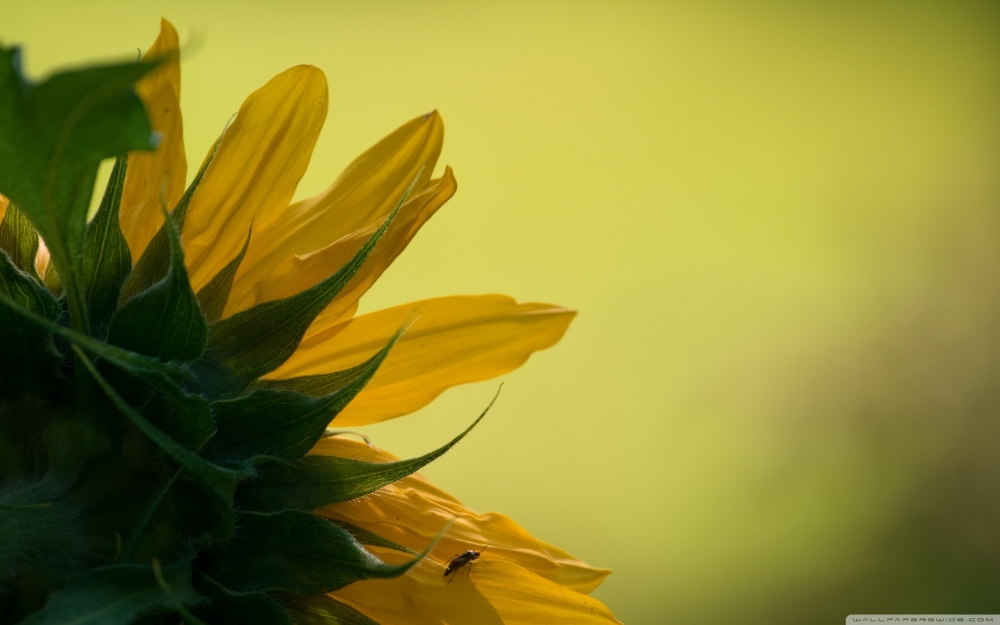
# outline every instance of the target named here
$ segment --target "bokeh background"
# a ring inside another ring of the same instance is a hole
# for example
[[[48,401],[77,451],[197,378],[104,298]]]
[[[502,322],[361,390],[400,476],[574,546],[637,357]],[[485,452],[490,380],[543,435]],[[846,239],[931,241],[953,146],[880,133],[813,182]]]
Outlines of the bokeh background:
[[[1000,612],[1000,9],[990,2],[313,2],[51,1],[0,3],[0,37],[26,45],[26,66],[35,76],[80,60],[127,57],[154,41],[161,14],[173,21],[186,41],[182,96],[189,160],[196,164],[245,96],[287,66],[307,62],[325,69],[331,85],[331,111],[298,197],[323,190],[355,155],[408,119],[437,107],[448,125],[442,163],[455,167],[460,189],[362,302],[363,311],[440,295],[496,292],[581,310],[565,339],[509,376],[495,411],[470,437],[425,472],[476,510],[502,510],[542,538],[615,572],[596,593],[625,623],[836,623],[857,612]],[[378,445],[409,457],[436,447],[464,428],[493,396],[495,381],[453,389],[416,415],[366,429]]]

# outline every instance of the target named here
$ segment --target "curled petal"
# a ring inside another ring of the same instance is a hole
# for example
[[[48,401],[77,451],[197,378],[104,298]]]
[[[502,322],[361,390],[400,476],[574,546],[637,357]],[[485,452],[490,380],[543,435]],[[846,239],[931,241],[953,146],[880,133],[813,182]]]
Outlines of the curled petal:
[[[299,181],[304,173],[327,112],[327,84],[324,74],[316,67],[301,65],[282,72],[247,98],[225,135],[206,174],[189,207],[183,233],[186,259],[193,289],[197,291],[206,284],[240,252],[252,223],[255,238],[269,226],[288,205]]]
[[[426,189],[405,203],[388,230],[366,262],[354,277],[315,321],[322,324],[324,319],[339,319],[351,308],[404,249],[422,226],[455,192],[457,185],[451,169],[447,168],[443,177],[431,182]],[[279,264],[259,286],[255,304],[291,296],[320,282],[338,268],[347,263],[382,223],[384,217],[358,231],[348,234],[325,248],[309,254],[292,256]],[[230,314],[241,308],[235,306]]]
[[[382,348],[409,316],[419,314],[419,318],[397,344],[367,386],[337,417],[338,425],[350,426],[377,422],[408,414],[426,405],[446,389],[456,385],[489,379],[516,369],[535,351],[550,347],[560,339],[575,315],[575,311],[547,304],[533,303],[518,304],[512,298],[501,295],[447,297],[425,300],[368,314],[325,328],[314,323],[292,357],[267,377],[278,379],[338,371],[361,363]]]
[[[160,35],[143,58],[169,57],[162,65],[137,83],[136,90],[146,107],[153,129],[161,134],[159,148],[152,152],[134,152],[130,154],[120,207],[120,223],[134,260],[138,259],[162,224],[161,197],[170,209],[178,202],[185,188],[187,167],[183,137],[183,126],[180,105],[180,71],[178,34],[169,21],[162,19]]]
[[[456,572],[456,579],[449,585],[443,575],[444,565],[425,559],[397,579],[358,582],[332,593],[333,597],[353,607],[383,625],[440,625],[444,623],[475,623],[479,625],[528,625],[564,623],[578,625],[608,625],[618,623],[609,609],[597,600],[544,579],[510,562],[497,558],[486,559],[486,553],[481,560],[472,564],[473,570]],[[390,558],[385,549],[375,548],[376,554]]]
[[[257,290],[277,266],[297,255],[303,255],[321,250],[340,240],[381,221],[392,211],[410,185],[414,184],[411,197],[425,190],[442,147],[444,127],[440,116],[436,111],[408,122],[357,158],[323,194],[290,206],[269,226],[255,225],[255,234],[235,280],[226,316],[258,302]],[[332,274],[340,265],[324,267],[325,275]]]
[[[325,507],[316,511],[320,514],[356,525],[416,551],[423,549],[449,521],[454,523],[429,556],[446,565],[452,556],[471,548],[478,550],[486,546],[490,559],[504,560],[575,592],[588,593],[597,587],[611,571],[595,568],[561,550],[536,539],[512,520],[498,513],[477,514],[443,491],[435,487],[418,473],[388,486],[367,497]],[[338,437],[320,440],[310,453],[352,458],[372,462],[391,462],[397,460],[394,456],[359,442]]]
[[[8,208],[9,201],[4,195],[0,195],[0,222],[1,224],[6,214],[7,206]]]

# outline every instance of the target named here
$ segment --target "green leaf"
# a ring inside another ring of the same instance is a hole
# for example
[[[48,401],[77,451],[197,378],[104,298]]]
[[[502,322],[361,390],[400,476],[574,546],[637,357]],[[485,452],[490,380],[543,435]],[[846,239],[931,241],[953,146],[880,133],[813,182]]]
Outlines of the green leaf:
[[[311,323],[348,283],[364,263],[390,225],[408,195],[409,189],[394,210],[348,262],[336,272],[316,285],[288,298],[264,303],[236,314],[213,325],[209,334],[209,352],[212,358],[203,364],[204,377],[210,377],[214,386],[227,389],[231,393],[238,393],[258,378],[276,369],[292,355]]]
[[[107,340],[128,350],[156,357],[165,361],[177,360],[187,362],[197,360],[204,352],[208,334],[208,326],[188,279],[179,235],[172,220],[166,215],[164,226],[170,245],[171,260],[166,276],[148,289],[130,299],[114,314],[108,332]]]
[[[418,553],[406,547],[382,537],[375,533],[365,529],[343,521],[335,519],[327,519],[332,523],[343,529],[352,535],[361,545],[381,547],[395,550],[414,555],[418,555]]]
[[[164,278],[171,266],[173,255],[173,246],[169,229],[166,221],[150,242],[136,263],[121,290],[119,306],[123,305],[136,295],[149,289]],[[182,232],[186,216],[186,212],[195,193],[199,187],[224,137],[220,136],[177,205],[170,213],[177,232]]]
[[[204,287],[198,292],[197,297],[200,306],[207,320],[211,323],[218,321],[221,317],[230,294],[234,278],[247,251],[252,233],[251,229],[239,254],[231,261]]]
[[[152,567],[134,564],[121,564],[96,569],[81,575],[49,597],[43,608],[22,621],[22,625],[130,625],[140,618],[175,611],[177,599],[187,605],[195,603],[200,599],[192,588],[190,563],[164,569],[164,578],[169,585],[173,597],[161,588]]]
[[[60,359],[52,343],[50,332],[25,318],[20,312],[24,310],[55,325],[54,321],[61,312],[61,308],[55,298],[42,286],[32,278],[15,267],[6,253],[0,251],[0,309],[0,388],[6,393],[22,395],[42,380],[46,381],[53,378]]]
[[[151,375],[160,376],[177,384],[187,381],[190,376],[189,370],[179,364],[165,363],[157,359],[132,352],[103,342],[87,335],[61,325],[37,313],[30,307],[20,303],[0,288],[0,302],[5,308],[34,325],[47,331],[60,336],[86,349],[92,353],[103,358],[123,370],[138,375]]]
[[[58,73],[39,84],[32,84],[21,73],[19,48],[0,48],[0,191],[18,205],[31,221],[46,243],[65,290],[74,327],[86,331],[88,327],[82,271],[82,260],[86,219],[97,169],[101,160],[136,150],[150,150],[156,148],[156,140],[143,105],[132,85],[159,64],[158,60],[87,67]]]
[[[105,326],[115,310],[121,286],[130,272],[132,263],[130,250],[120,227],[119,212],[128,159],[128,155],[117,158],[97,213],[86,227],[83,256],[84,280],[89,318],[98,335],[102,335]]]
[[[229,590],[202,573],[197,587],[209,600],[194,610],[196,614],[211,623],[236,623],[242,625],[291,625],[289,618],[282,606],[269,596],[262,593],[237,593]]]
[[[353,608],[326,595],[305,596],[289,593],[274,593],[290,617],[292,625],[379,625],[378,623]]]
[[[314,510],[325,505],[352,500],[370,494],[419,470],[448,451],[470,432],[485,416],[495,402],[495,398],[476,420],[463,432],[441,448],[417,458],[386,463],[373,463],[333,456],[308,455],[294,462],[272,462],[258,466],[258,479],[242,484],[237,492],[237,502],[242,509],[266,512],[291,509]]]
[[[228,588],[241,592],[250,592],[282,590],[311,595],[333,591],[359,580],[396,577],[403,574],[424,555],[399,566],[387,565],[366,550],[349,533],[320,517],[302,511],[286,511],[275,514],[243,513],[240,517],[240,529],[229,542],[206,551],[202,564],[206,573]]]
[[[280,391],[288,391],[300,393],[316,397],[320,397],[334,393],[357,381],[361,377],[367,375],[372,363],[381,358],[381,351],[361,364],[343,370],[329,373],[282,379],[262,379],[253,383],[250,388],[262,388]]]
[[[19,210],[15,204],[9,204],[3,220],[0,224],[0,249],[6,252],[15,266],[38,280],[34,262],[39,245],[39,239],[37,233],[26,216]]]
[[[365,363],[365,368],[358,373],[349,384],[322,398],[316,398],[294,392],[259,389],[244,397],[214,402],[212,406],[218,431],[204,451],[205,456],[222,460],[235,459],[247,459],[259,456],[268,456],[285,460],[294,460],[303,456],[324,434],[328,424],[367,384],[403,332],[402,327],[379,352]]]
[[[251,471],[230,469],[216,465],[193,453],[158,428],[129,406],[98,371],[80,348],[74,344],[73,348],[79,359],[118,410],[140,431],[144,434],[203,488],[213,501],[221,521],[212,537],[222,541],[232,533],[233,521],[232,499],[237,483],[251,475]]]

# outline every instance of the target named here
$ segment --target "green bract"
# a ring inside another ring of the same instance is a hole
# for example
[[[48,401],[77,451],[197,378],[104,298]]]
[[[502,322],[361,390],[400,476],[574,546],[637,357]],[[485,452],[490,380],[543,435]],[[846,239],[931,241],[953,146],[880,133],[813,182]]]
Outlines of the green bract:
[[[0,227],[0,622],[40,624],[215,623],[372,623],[368,618],[323,594],[358,580],[399,576],[422,556],[366,530],[312,514],[318,507],[367,495],[423,467],[455,445],[469,430],[440,449],[416,459],[385,464],[307,455],[331,421],[370,380],[403,330],[366,363],[335,373],[276,381],[260,380],[288,359],[314,319],[362,267],[395,216],[395,211],[345,265],[317,285],[291,297],[263,304],[219,320],[246,247],[197,295],[189,282],[179,235],[187,208],[212,160],[210,156],[158,233],[134,265],[118,219],[129,151],[154,149],[157,141],[133,83],[156,66],[157,61],[102,65],[61,73],[35,85],[20,74],[18,48],[0,48],[0,192],[11,201]],[[87,211],[99,162],[118,157],[98,211],[88,224]],[[59,279],[43,284],[33,266],[41,234]],[[362,547],[366,544],[398,549],[416,557],[402,565],[388,566]]]

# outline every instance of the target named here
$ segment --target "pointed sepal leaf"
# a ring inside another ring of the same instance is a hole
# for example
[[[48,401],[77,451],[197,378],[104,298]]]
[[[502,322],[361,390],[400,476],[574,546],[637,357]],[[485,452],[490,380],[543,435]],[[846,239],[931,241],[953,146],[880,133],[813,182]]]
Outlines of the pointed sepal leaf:
[[[398,544],[370,531],[341,520],[335,519],[327,519],[332,523],[343,529],[352,535],[362,545],[379,547],[391,549],[414,555],[418,555],[418,553],[404,546]]]
[[[175,611],[177,599],[186,604],[195,604],[200,598],[191,585],[191,570],[189,562],[163,569],[163,577],[169,585],[170,595],[161,587],[151,566],[132,564],[121,564],[95,569],[80,576],[50,595],[43,607],[21,622],[22,625],[130,625],[142,618]]]
[[[0,227],[0,250],[5,251],[14,265],[19,269],[37,279],[38,277],[34,263],[39,246],[39,238],[30,221],[15,204],[9,204]]]
[[[303,596],[290,593],[274,593],[284,607],[294,625],[380,625],[355,609],[326,595]]]
[[[119,211],[129,157],[120,155],[116,160],[98,211],[86,227],[83,256],[83,276],[90,324],[100,337],[116,307],[121,286],[131,270],[132,262],[131,253],[119,223]]]
[[[425,455],[412,459],[386,463],[374,463],[334,456],[308,455],[294,462],[269,462],[258,467],[258,479],[242,484],[237,493],[237,502],[242,509],[266,512],[290,509],[313,510],[326,505],[347,501],[368,495],[417,471],[444,454],[460,441],[485,417],[496,398],[467,429],[445,445]]]
[[[210,324],[218,321],[221,317],[231,292],[233,281],[249,246],[252,230],[248,235],[242,248],[238,255],[223,268],[212,280],[197,293],[197,299],[206,318]]]
[[[158,282],[145,291],[128,300],[113,316],[108,332],[108,342],[118,345],[128,350],[156,357],[162,360],[189,362],[198,359],[204,352],[208,334],[208,326],[188,279],[179,235],[172,220],[167,216],[164,225],[170,248],[170,262],[166,275]]]
[[[288,616],[280,604],[264,593],[239,593],[231,591],[202,573],[199,577],[197,586],[207,600],[193,611],[208,623],[237,623],[241,625],[293,625]]]
[[[121,290],[119,298],[119,305],[123,305],[136,295],[149,289],[164,278],[172,264],[173,252],[170,230],[166,221],[150,242],[134,266]],[[220,135],[193,180],[179,201],[176,207],[172,209],[170,216],[174,229],[178,232],[182,232],[187,210],[209,167],[222,140]]]
[[[210,359],[203,363],[202,369],[217,393],[238,393],[263,375],[276,369],[292,355],[311,323],[348,283],[365,262],[395,217],[406,198],[405,194],[394,210],[346,264],[333,274],[314,286],[288,298],[264,303],[236,314],[212,325],[209,336]]]
[[[347,532],[322,518],[306,512],[290,510],[274,514],[243,513],[240,517],[240,530],[229,542],[209,549],[201,563],[207,574],[228,588],[238,592],[283,591],[311,595],[333,591],[359,580],[397,577],[405,572],[423,556],[400,565],[389,566],[369,552]]]
[[[74,326],[86,330],[87,322],[81,273],[86,219],[96,172],[101,160],[136,150],[150,150],[156,148],[156,140],[142,102],[134,90],[134,83],[159,64],[157,60],[86,67],[54,74],[42,83],[33,84],[21,73],[19,48],[0,48],[0,192],[16,204],[29,218],[46,243],[67,295]]]
[[[286,460],[295,460],[306,454],[324,434],[329,423],[363,388],[373,376],[403,332],[401,328],[384,347],[364,364],[364,368],[356,372],[349,382],[330,394],[319,398],[290,391],[279,391],[262,388],[240,398],[216,401],[212,405],[218,431],[204,450],[206,457],[222,460],[244,460],[260,456],[266,456]]]

